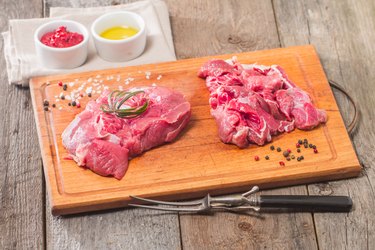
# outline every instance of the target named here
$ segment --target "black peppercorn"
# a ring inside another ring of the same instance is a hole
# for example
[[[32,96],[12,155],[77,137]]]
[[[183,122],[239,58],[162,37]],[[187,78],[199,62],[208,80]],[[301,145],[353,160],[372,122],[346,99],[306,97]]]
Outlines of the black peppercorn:
[[[277,147],[277,152],[281,152],[281,148],[279,147]]]
[[[71,103],[73,107],[76,106],[77,102],[76,104],[76,101],[72,101],[72,103]]]
[[[289,151],[284,151],[283,154],[284,157],[288,157],[289,155]]]
[[[269,160],[270,159],[268,155],[266,155],[265,158],[267,160]]]
[[[63,90],[66,91],[68,86],[66,85],[68,84],[63,84]]]
[[[274,145],[271,145],[270,148],[270,150],[274,150],[275,149]]]

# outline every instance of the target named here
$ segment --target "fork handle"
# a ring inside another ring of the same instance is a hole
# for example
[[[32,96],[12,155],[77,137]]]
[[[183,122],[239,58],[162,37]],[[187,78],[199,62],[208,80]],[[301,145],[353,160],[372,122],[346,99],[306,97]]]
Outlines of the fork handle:
[[[259,198],[259,206],[262,208],[266,207],[269,208],[286,208],[300,210],[304,211],[321,212],[348,212],[351,210],[353,203],[350,197],[346,196],[318,196],[296,195],[261,195]]]

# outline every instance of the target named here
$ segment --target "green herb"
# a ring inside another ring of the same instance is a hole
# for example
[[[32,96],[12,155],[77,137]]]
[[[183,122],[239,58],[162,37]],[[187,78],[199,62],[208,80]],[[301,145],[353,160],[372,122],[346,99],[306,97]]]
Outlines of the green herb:
[[[145,112],[147,109],[149,104],[149,100],[145,100],[147,101],[141,106],[129,108],[121,108],[122,105],[128,100],[132,97],[138,94],[144,93],[144,91],[140,90],[138,91],[130,92],[115,90],[108,95],[108,104],[105,104],[101,105],[101,110],[106,113],[115,113],[118,117],[123,118],[133,118],[138,116]]]

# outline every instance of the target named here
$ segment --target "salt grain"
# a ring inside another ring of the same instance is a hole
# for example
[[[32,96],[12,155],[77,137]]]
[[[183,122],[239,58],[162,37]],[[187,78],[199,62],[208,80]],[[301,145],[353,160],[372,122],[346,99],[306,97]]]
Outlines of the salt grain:
[[[90,78],[86,81],[88,82],[92,82],[92,78]]]
[[[162,77],[162,75],[158,75],[157,80],[160,80]]]

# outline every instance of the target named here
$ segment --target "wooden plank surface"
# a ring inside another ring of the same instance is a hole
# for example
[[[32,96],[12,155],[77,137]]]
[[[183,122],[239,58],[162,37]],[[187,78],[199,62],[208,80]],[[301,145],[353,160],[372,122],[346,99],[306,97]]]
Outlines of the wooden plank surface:
[[[3,54],[4,45],[2,37],[0,40],[0,66],[1,70],[0,75],[0,107],[1,111],[0,132],[0,156],[2,160],[0,164],[0,249],[44,249],[44,191],[41,159],[37,138],[29,90],[8,85],[5,61]],[[41,17],[42,13],[42,2],[37,0],[31,1],[0,1],[1,14],[0,23],[0,30],[4,31],[8,29],[8,19]]]
[[[375,179],[374,166],[374,134],[373,123],[375,99],[374,100],[375,87],[374,83],[375,75],[373,70],[375,49],[374,50],[375,34],[369,31],[375,29],[375,18],[374,14],[375,6],[373,1],[349,1],[275,1],[275,15],[277,20],[281,42],[283,46],[287,46],[310,43],[315,45],[320,56],[328,77],[340,83],[352,96],[357,102],[361,111],[361,119],[359,125],[352,138],[364,170],[361,177],[345,181],[332,182],[313,185],[309,185],[309,193],[323,195],[348,195],[353,198],[354,210],[346,216],[335,214],[315,214],[314,218],[318,242],[320,249],[371,249],[374,244],[375,238],[374,230],[375,212],[374,207],[375,203],[374,184]],[[353,114],[353,110],[342,95],[336,94],[341,111],[348,123]]]
[[[374,116],[374,99],[370,93],[374,92],[374,72],[372,71],[374,48],[374,1],[273,1],[277,23],[267,23],[266,26],[261,25],[269,19],[260,14],[246,15],[254,23],[248,27],[245,24],[238,27],[240,33],[251,29],[250,40],[241,48],[237,39],[217,42],[218,38],[213,39],[215,46],[201,47],[200,44],[210,44],[210,39],[201,34],[197,36],[193,26],[220,20],[222,17],[226,21],[229,15],[233,15],[236,4],[243,6],[251,3],[242,3],[242,1],[221,1],[211,3],[231,7],[226,10],[219,7],[213,9],[203,9],[199,1],[168,1],[177,52],[180,58],[200,56],[222,52],[226,53],[258,48],[259,49],[278,47],[281,40],[282,46],[303,44],[311,42],[317,47],[328,77],[340,82],[345,88],[351,89],[361,106],[362,120],[353,138],[360,159],[365,168],[361,178],[309,186],[310,193],[354,195],[355,210],[343,219],[342,215],[326,214],[314,215],[318,239],[310,229],[314,227],[310,214],[299,214],[304,218],[297,218],[298,214],[290,214],[296,218],[295,225],[304,225],[307,229],[300,234],[301,227],[289,224],[290,219],[278,214],[267,214],[267,223],[258,223],[258,218],[223,213],[194,220],[197,216],[181,215],[182,243],[185,248],[196,249],[203,245],[202,242],[210,244],[208,248],[217,248],[224,245],[220,243],[227,242],[228,249],[232,243],[240,239],[240,243],[233,246],[259,249],[262,247],[284,248],[285,245],[272,243],[284,242],[286,245],[301,249],[314,249],[315,240],[318,240],[320,249],[370,249],[374,242],[373,175],[374,132],[371,124]],[[70,243],[70,240],[80,242],[81,249],[95,249],[94,239],[109,230],[109,225],[119,228],[125,235],[119,235],[111,244],[105,245],[106,248],[116,249],[116,245],[145,239],[146,243],[140,246],[156,249],[152,241],[160,237],[168,236],[169,230],[150,231],[148,234],[142,233],[139,224],[132,225],[135,230],[121,227],[117,216],[110,216],[113,213],[106,213],[105,222],[99,213],[69,218],[54,218],[47,213],[48,248],[72,249],[75,245]],[[41,167],[38,161],[28,162],[28,169],[33,168],[39,171],[40,177],[28,178],[26,181],[5,177],[3,171],[0,179],[1,193],[0,248],[14,248],[17,241],[20,248],[39,248],[41,221],[37,217],[21,211],[30,205],[39,208],[31,211],[38,211],[44,204],[35,202],[35,204],[26,203],[23,198],[7,198],[6,204],[3,199],[10,191],[22,186],[21,196],[29,194],[36,198],[41,182]],[[13,19],[28,16],[37,17],[41,14],[32,8],[38,8],[39,1],[12,1],[3,2],[6,15],[1,15],[1,30],[5,30],[5,24],[10,15]],[[107,5],[121,1],[73,1],[45,0],[45,13],[50,6],[74,6],[74,7],[101,5]],[[14,87],[2,87],[1,97],[16,96],[23,100],[29,100],[25,91]],[[10,133],[10,125],[0,127],[6,145],[12,144],[19,147],[18,141]],[[279,189],[267,192],[280,192],[284,194],[306,194],[304,186]],[[342,96],[336,95],[344,117],[350,117],[351,110]],[[265,6],[268,14],[270,10],[270,1],[258,1],[252,5],[255,8],[248,13],[252,13],[254,9],[263,9]],[[172,248],[177,248],[179,233],[174,232],[167,241]],[[28,117],[32,120],[30,106],[26,111],[20,108],[17,114],[22,120]],[[37,144],[35,132],[25,151],[35,150],[32,146]],[[131,210],[118,211],[120,218],[132,218]],[[20,164],[10,164],[13,176],[18,176]],[[33,123],[26,122],[23,128],[29,131],[36,131]],[[15,152],[10,159],[25,164],[24,157],[15,157]],[[6,105],[1,105],[4,114],[11,119],[16,115],[5,112]],[[215,33],[216,27],[211,30],[209,25],[204,31]],[[1,80],[6,81],[6,73],[2,69]],[[9,151],[0,149],[1,155],[9,155]],[[24,223],[37,225],[36,227],[24,227]],[[127,249],[137,248],[137,244],[130,244]],[[217,8],[221,9],[220,16],[210,16],[218,13]],[[261,238],[269,239],[262,243],[256,240]],[[165,227],[170,227],[171,224],[168,218]],[[78,230],[80,222],[86,225]],[[191,27],[182,31],[178,27]],[[169,218],[177,218],[175,215],[166,215]],[[280,41],[275,38],[278,32],[280,36]],[[265,27],[263,31],[255,26]],[[31,136],[26,132],[23,137]],[[185,31],[194,36],[185,35]],[[184,39],[189,47],[184,46]],[[10,123],[3,119],[3,124]],[[16,211],[17,216],[10,214]],[[228,26],[230,31],[234,25]],[[256,227],[248,227],[256,223]],[[358,88],[359,82],[363,88]],[[137,220],[137,223],[142,223],[142,220]],[[5,65],[2,58],[1,65]],[[9,211],[3,215],[3,211]]]

